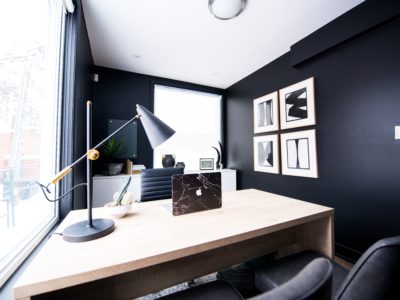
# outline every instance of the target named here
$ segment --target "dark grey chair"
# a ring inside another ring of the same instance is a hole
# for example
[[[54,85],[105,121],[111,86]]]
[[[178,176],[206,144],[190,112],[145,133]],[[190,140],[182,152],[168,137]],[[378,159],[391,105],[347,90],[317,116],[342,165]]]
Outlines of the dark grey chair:
[[[361,299],[365,300],[396,299],[400,299],[400,236],[381,240],[372,245],[360,258],[350,271],[345,269],[336,263],[333,263],[333,273],[332,298],[339,300],[354,300]],[[321,255],[315,252],[309,251],[305,251],[273,262],[267,263],[255,270],[255,284],[256,288],[262,291],[267,291],[283,284],[298,273],[308,263]]]
[[[172,181],[171,176],[178,174],[183,174],[183,168],[156,168],[152,169],[147,169],[141,172],[141,202],[148,201],[164,199],[168,199],[172,197]]]
[[[255,300],[319,300],[330,299],[332,272],[333,270],[331,262],[325,258],[318,258],[309,263],[303,270],[290,280],[275,289],[250,299]],[[210,299],[217,300],[221,299],[232,300],[242,300],[244,299],[238,291],[233,286],[226,282],[220,280],[190,288],[186,290],[160,298],[164,300],[182,300],[186,299],[195,300],[206,300]]]

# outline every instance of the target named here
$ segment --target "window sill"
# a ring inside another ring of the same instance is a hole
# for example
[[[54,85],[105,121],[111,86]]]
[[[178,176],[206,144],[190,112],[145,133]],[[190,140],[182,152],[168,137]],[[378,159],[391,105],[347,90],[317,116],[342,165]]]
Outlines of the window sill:
[[[0,299],[8,300],[9,299],[13,299],[13,286],[32,260],[40,250],[47,240],[53,233],[59,223],[60,222],[55,219],[50,221],[47,226],[43,228],[39,234],[21,251],[10,268],[7,269],[2,275],[1,281],[4,279],[4,283],[1,287],[0,292]]]

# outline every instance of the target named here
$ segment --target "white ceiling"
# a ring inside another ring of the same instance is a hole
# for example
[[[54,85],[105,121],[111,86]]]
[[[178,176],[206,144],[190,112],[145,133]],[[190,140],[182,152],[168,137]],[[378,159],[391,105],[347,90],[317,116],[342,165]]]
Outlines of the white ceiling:
[[[83,0],[84,13],[95,65],[200,84],[225,89],[288,51],[290,46],[362,2],[364,0],[249,0],[245,11],[235,19],[224,21],[219,20],[212,16],[208,9],[208,0]]]

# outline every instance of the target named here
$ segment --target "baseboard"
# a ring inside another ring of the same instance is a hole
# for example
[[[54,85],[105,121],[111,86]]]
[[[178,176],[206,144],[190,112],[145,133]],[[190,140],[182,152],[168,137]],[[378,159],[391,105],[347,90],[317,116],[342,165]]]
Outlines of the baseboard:
[[[335,255],[340,258],[352,263],[355,263],[359,258],[362,254],[362,253],[349,247],[343,245],[339,243],[335,243]]]

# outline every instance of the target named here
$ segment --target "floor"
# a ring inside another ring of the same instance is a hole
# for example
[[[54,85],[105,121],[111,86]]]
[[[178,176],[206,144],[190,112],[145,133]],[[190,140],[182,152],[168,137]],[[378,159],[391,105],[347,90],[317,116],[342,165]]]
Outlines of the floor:
[[[346,269],[349,270],[353,267],[354,264],[347,261],[343,259],[336,256],[334,257],[334,261]]]
[[[157,299],[163,296],[180,291],[184,290],[188,288],[189,288],[189,284],[186,282],[160,291],[156,293],[151,294],[138,298],[135,299],[138,300],[150,300]],[[194,280],[194,283],[191,283],[190,286],[194,286],[202,284],[208,282],[213,281],[217,279],[216,277],[217,273],[213,273],[208,275],[198,278]],[[334,261],[342,266],[346,269],[349,270],[352,268],[353,264],[347,261],[336,256],[335,255],[334,260]]]
[[[189,289],[189,284],[187,283],[183,283],[160,291],[156,293],[147,295],[139,298],[136,298],[136,300],[151,300],[159,298],[166,295],[170,294],[187,289],[188,287]],[[216,277],[217,273],[214,273],[195,279],[194,282],[190,283],[190,286],[194,286],[202,284],[208,282],[217,280],[216,279]]]

